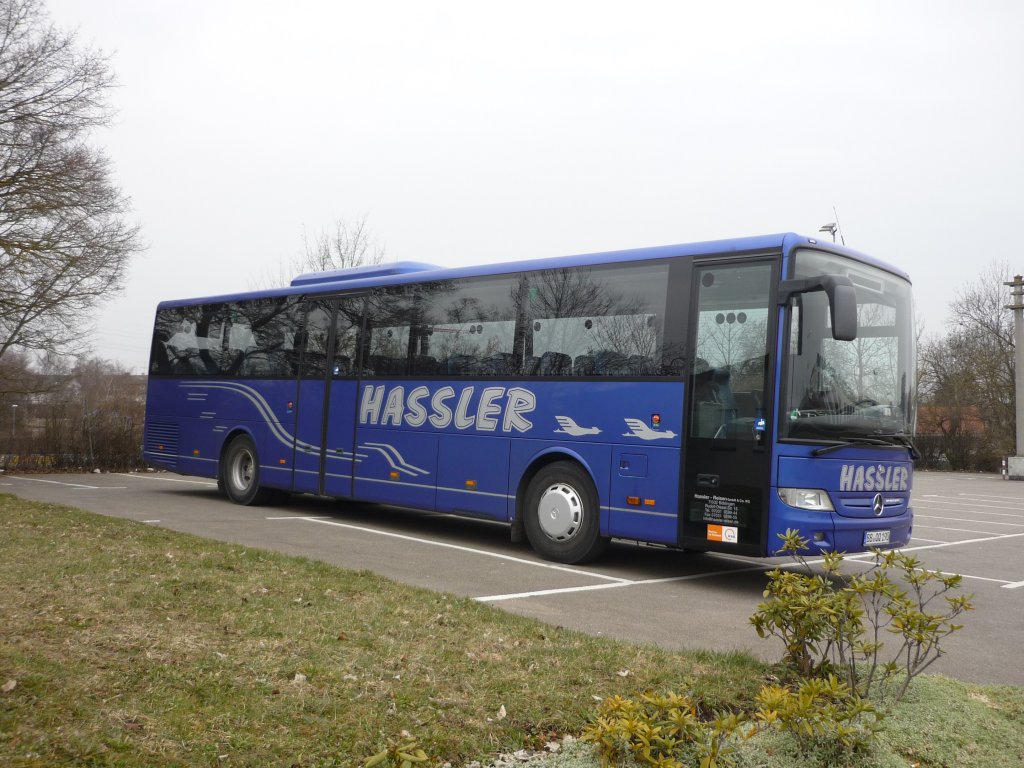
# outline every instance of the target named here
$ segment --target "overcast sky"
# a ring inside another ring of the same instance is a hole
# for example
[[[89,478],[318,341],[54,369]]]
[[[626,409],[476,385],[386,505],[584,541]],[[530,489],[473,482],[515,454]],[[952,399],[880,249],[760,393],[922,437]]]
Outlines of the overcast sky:
[[[902,267],[914,281],[919,315],[930,333],[942,332],[948,302],[992,260],[1024,272],[1024,1],[833,2],[599,2],[452,2],[192,0],[48,0],[53,22],[78,31],[80,43],[109,52],[120,86],[112,98],[119,118],[93,139],[111,156],[116,181],[131,198],[147,249],[133,263],[126,294],[107,304],[97,320],[96,354],[145,371],[155,305],[159,300],[240,291],[301,251],[303,234],[364,216],[388,257],[450,266],[790,231],[813,235],[837,213],[848,245]]]

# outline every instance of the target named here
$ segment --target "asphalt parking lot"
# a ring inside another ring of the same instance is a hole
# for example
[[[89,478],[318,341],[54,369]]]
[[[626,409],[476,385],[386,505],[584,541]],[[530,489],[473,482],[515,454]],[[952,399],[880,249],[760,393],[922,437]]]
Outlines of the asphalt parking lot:
[[[584,632],[672,648],[743,649],[772,660],[783,654],[779,641],[759,640],[747,621],[761,599],[765,569],[776,561],[676,551],[617,542],[600,562],[580,567],[542,562],[527,546],[510,544],[507,527],[474,520],[309,497],[296,497],[280,507],[236,507],[218,494],[212,481],[160,473],[137,474],[0,476],[0,491],[35,500],[59,503],[219,540],[310,557],[351,569],[366,569],[405,583],[476,599],[503,609]],[[1024,483],[1001,480],[1000,476],[918,472],[914,479],[915,529],[909,550],[919,557],[925,567],[964,575],[964,590],[973,594],[976,610],[965,619],[966,628],[944,642],[949,653],[929,670],[974,682],[1024,684]]]

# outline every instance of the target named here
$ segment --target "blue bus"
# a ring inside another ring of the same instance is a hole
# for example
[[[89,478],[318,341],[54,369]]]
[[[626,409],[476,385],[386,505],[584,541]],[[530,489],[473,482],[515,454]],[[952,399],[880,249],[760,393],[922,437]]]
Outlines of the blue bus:
[[[911,539],[915,331],[910,281],[903,272],[863,254],[794,233],[460,268],[401,262],[298,276],[287,288],[162,303],[157,307],[149,372],[144,454],[149,463],[178,473],[213,478],[232,502],[249,505],[304,493],[501,521],[545,559],[575,564],[599,557],[611,539],[762,557],[776,553],[779,533],[796,528],[810,541],[809,553],[901,547]]]

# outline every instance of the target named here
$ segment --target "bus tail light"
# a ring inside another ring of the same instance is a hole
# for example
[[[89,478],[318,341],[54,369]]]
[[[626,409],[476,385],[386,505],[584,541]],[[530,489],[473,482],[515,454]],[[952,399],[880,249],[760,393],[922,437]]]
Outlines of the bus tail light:
[[[778,488],[778,497],[786,504],[799,509],[830,512],[835,511],[827,491],[820,489],[790,488]]]

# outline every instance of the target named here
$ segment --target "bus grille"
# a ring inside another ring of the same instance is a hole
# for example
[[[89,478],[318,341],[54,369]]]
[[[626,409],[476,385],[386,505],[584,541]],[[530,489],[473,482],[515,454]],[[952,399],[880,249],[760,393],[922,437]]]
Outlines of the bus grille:
[[[155,422],[146,424],[145,452],[159,459],[163,463],[176,466],[178,457],[179,427],[176,423]]]

